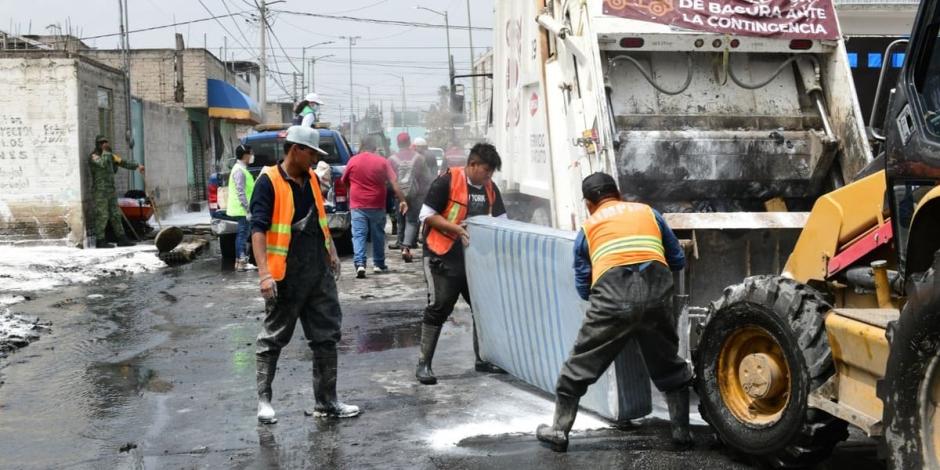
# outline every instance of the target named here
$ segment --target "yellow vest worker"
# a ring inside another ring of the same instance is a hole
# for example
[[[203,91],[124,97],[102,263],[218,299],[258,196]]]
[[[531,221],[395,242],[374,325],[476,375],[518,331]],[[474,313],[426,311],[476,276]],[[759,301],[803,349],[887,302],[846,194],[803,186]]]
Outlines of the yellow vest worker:
[[[673,271],[681,271],[685,265],[685,258],[677,239],[660,214],[646,204],[622,201],[614,179],[605,173],[594,173],[583,180],[582,191],[590,215],[577,235],[574,248],[576,286],[579,293],[590,305],[570,356],[563,366],[556,387],[556,406],[553,424],[538,426],[537,438],[559,453],[567,450],[569,433],[575,418],[579,401],[590,385],[596,382],[630,341],[635,340],[641,348],[650,377],[658,389],[666,395],[672,426],[672,439],[678,446],[687,447],[692,443],[689,428],[689,386],[692,374],[688,363],[679,356],[675,313],[672,309]]]

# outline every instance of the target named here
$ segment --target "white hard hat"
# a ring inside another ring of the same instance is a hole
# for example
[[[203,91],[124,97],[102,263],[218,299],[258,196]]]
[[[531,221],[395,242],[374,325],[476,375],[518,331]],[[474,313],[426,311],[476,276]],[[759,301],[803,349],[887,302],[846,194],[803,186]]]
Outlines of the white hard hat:
[[[317,93],[309,93],[305,96],[304,100],[308,102],[309,103],[314,103],[322,105],[324,104],[322,100],[319,97]]]
[[[422,137],[418,137],[413,140],[414,147],[415,146],[427,146],[428,144],[426,140]]]
[[[328,153],[320,148],[319,145],[320,136],[318,131],[310,127],[298,126],[292,126],[287,129],[286,141],[291,143],[303,145],[311,148],[322,155],[328,155]]]

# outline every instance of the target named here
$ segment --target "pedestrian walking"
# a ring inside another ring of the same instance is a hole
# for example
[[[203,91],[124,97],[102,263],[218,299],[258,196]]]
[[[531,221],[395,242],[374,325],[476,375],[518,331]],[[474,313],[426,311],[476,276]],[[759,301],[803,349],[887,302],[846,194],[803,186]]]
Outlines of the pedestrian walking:
[[[284,146],[284,161],[274,166],[265,167],[256,183],[250,204],[253,251],[258,265],[261,293],[265,300],[265,316],[261,332],[258,336],[256,354],[258,406],[257,419],[264,424],[277,422],[272,404],[272,385],[281,349],[289,343],[298,320],[313,354],[313,375],[314,407],[307,414],[320,417],[346,418],[359,415],[359,408],[342,402],[337,398],[337,344],[340,339],[342,316],[336,286],[340,265],[328,226],[326,213],[317,178],[312,169],[320,156],[328,154],[319,147],[319,132],[308,127],[293,126],[288,129]]]
[[[501,157],[491,144],[480,143],[473,147],[465,167],[452,168],[432,183],[420,212],[420,221],[426,225],[424,259],[425,273],[428,284],[429,303],[425,310],[422,326],[420,348],[416,371],[416,377],[420,383],[428,385],[437,383],[431,365],[443,324],[451,314],[459,297],[471,304],[464,262],[464,246],[471,242],[464,223],[467,217],[487,215],[494,217],[506,217],[506,210],[499,190],[492,180],[493,173],[501,168]],[[478,340],[474,320],[473,329],[473,344],[476,372],[505,373],[501,368],[482,360],[479,354]]]
[[[426,138],[419,137],[414,139],[413,143],[415,152],[424,157],[429,174],[435,177],[439,174],[438,163],[436,157],[430,152]]]
[[[636,340],[642,351],[647,369],[656,387],[665,394],[672,423],[672,440],[683,447],[692,443],[689,428],[689,386],[692,375],[688,363],[678,355],[676,320],[670,307],[673,285],[672,271],[681,270],[685,264],[685,256],[675,235],[658,212],[645,204],[622,201],[614,179],[605,173],[594,173],[583,180],[582,191],[590,215],[577,235],[575,243],[575,279],[578,292],[590,305],[569,357],[563,366],[556,387],[556,401],[553,425],[538,425],[537,439],[549,444],[552,450],[563,453],[567,450],[569,434],[576,416],[579,400],[608,368],[630,339]]]
[[[315,123],[319,121],[320,110],[323,103],[317,93],[308,93],[304,99],[295,106],[294,111],[295,116],[292,121],[292,125],[300,125],[304,127],[312,127]]]
[[[249,254],[248,250],[250,234],[250,215],[248,209],[255,183],[254,178],[247,168],[255,161],[250,145],[240,145],[235,148],[236,162],[230,172],[228,184],[228,196],[226,210],[226,215],[233,218],[237,221],[237,229],[235,249],[236,258],[235,265],[235,271],[243,272],[249,270]]]
[[[118,246],[131,246],[136,244],[128,239],[123,228],[122,217],[115,192],[114,175],[119,167],[131,170],[137,170],[142,176],[145,170],[144,166],[132,161],[127,161],[113,153],[108,138],[102,135],[97,135],[95,139],[95,148],[89,157],[89,165],[91,172],[93,197],[95,210],[94,217],[95,248],[114,248],[114,244],[108,243],[106,239],[106,231],[109,221]]]
[[[399,187],[404,194],[408,205],[407,213],[396,213],[399,228],[395,242],[388,247],[401,249],[403,262],[410,263],[414,260],[411,250],[417,247],[417,241],[419,216],[425,193],[432,181],[432,175],[428,170],[423,156],[412,149],[410,136],[407,132],[403,132],[397,136],[398,145],[400,150],[390,158],[390,162],[397,175]]]
[[[376,154],[377,144],[374,136],[368,136],[363,139],[360,153],[350,159],[344,171],[341,181],[348,189],[350,210],[351,208],[354,262],[358,278],[364,278],[366,273],[366,248],[367,240],[371,239],[373,251],[374,273],[381,273],[389,271],[385,261],[386,188],[389,184],[399,200],[397,211],[406,212],[408,208],[407,202],[397,182],[397,177],[388,160]]]

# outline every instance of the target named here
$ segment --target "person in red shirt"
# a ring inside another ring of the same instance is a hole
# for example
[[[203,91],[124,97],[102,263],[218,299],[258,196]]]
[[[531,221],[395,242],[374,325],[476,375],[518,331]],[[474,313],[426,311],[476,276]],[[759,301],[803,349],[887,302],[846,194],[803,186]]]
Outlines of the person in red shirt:
[[[360,153],[350,159],[340,180],[348,189],[352,221],[354,260],[358,278],[364,278],[366,270],[366,241],[371,238],[373,249],[374,274],[388,271],[385,261],[386,190],[387,184],[391,185],[400,202],[398,209],[404,214],[408,209],[406,199],[398,184],[396,175],[388,160],[375,153],[378,147],[374,137],[368,135],[361,144]]]

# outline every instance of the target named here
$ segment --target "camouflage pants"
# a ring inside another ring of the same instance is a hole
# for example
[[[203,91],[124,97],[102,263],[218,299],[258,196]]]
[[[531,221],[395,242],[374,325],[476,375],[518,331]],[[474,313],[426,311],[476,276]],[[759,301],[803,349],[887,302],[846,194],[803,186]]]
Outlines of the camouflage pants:
[[[97,240],[105,240],[107,224],[110,221],[114,235],[120,239],[125,237],[121,214],[117,204],[117,200],[113,192],[95,191],[94,196],[95,211],[94,218],[94,223],[95,235]]]

